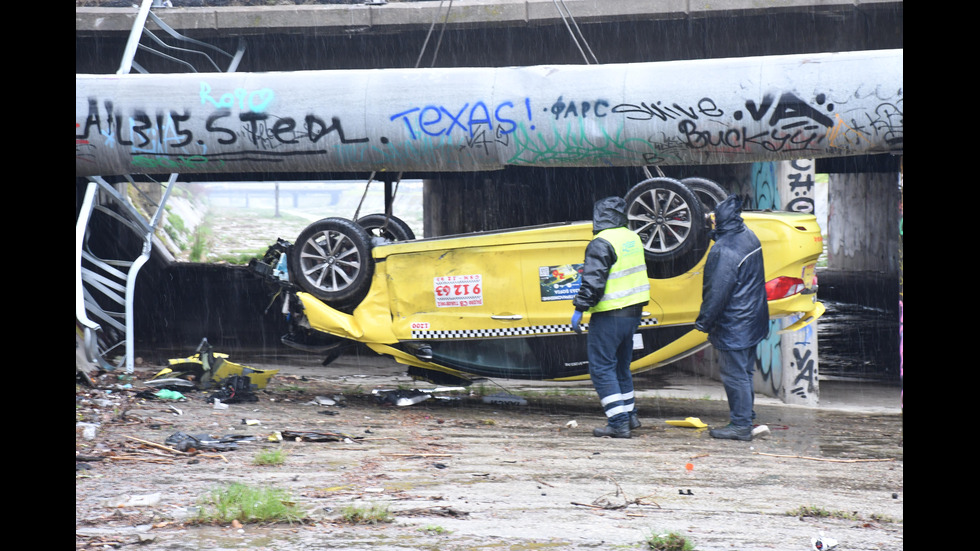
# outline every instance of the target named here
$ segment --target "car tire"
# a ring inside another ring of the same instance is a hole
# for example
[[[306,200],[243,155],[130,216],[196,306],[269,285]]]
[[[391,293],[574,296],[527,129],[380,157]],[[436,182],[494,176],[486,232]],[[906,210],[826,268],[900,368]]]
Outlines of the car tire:
[[[703,213],[708,214],[714,211],[715,207],[722,201],[727,198],[728,194],[721,186],[714,181],[699,177],[684,178],[680,181],[693,191],[701,202]]]
[[[358,304],[369,288],[374,270],[374,265],[371,255],[371,238],[366,229],[351,221],[343,218],[327,218],[312,223],[300,233],[288,256],[288,267],[292,280],[302,289],[327,304],[336,308],[346,308]]]
[[[678,180],[662,177],[656,177],[641,182],[629,190],[625,197],[627,208],[628,227],[640,235],[648,262],[671,262],[685,256],[689,251],[700,246],[707,236],[701,202],[691,189]]]
[[[387,241],[398,241],[415,240],[415,235],[411,228],[403,221],[396,217],[383,214],[371,214],[360,217],[356,220],[357,224],[364,228],[372,237],[379,237]]]

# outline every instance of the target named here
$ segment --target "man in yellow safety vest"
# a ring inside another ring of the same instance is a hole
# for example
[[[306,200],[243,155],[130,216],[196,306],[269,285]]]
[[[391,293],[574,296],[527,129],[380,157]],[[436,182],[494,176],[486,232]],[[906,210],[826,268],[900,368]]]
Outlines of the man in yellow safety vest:
[[[635,407],[634,390],[630,366],[633,348],[633,336],[641,319],[643,306],[650,301],[650,290],[642,244],[637,234],[627,228],[626,203],[622,197],[608,197],[595,202],[593,214],[593,239],[586,248],[581,284],[573,303],[575,309],[571,323],[573,330],[582,334],[581,318],[585,312],[591,313],[587,346],[590,378],[600,398],[607,420],[607,426],[594,429],[593,434],[598,437],[631,438],[631,430],[641,426]]]

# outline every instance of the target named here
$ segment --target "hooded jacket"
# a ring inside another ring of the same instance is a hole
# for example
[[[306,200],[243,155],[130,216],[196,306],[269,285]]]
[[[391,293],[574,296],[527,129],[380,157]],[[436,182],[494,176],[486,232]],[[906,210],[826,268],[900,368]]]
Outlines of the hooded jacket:
[[[581,282],[579,290],[572,303],[576,310],[586,311],[596,306],[603,299],[610,270],[618,258],[615,246],[598,235],[605,230],[627,226],[626,203],[622,197],[608,197],[595,202],[593,214],[593,233],[596,237],[587,245]],[[641,310],[643,305],[649,303],[649,293],[648,288],[640,302],[633,303],[634,308],[622,313],[632,315]],[[609,311],[609,315],[614,315],[617,311]],[[644,264],[644,278],[646,273]]]
[[[708,333],[711,344],[720,350],[735,350],[753,347],[766,337],[769,329],[764,266],[761,245],[756,235],[745,225],[741,215],[741,200],[732,194],[715,208],[716,229],[711,232],[714,244],[710,250],[705,264],[701,308],[694,326],[697,330]]]

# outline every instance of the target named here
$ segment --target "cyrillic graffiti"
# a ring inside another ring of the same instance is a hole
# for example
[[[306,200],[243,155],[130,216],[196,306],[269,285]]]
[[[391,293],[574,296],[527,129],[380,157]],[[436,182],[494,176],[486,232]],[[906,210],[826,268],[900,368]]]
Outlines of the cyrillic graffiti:
[[[619,66],[543,72],[536,68],[494,74],[493,96],[466,96],[465,87],[451,86],[459,74],[452,70],[433,70],[443,84],[433,87],[417,73],[398,75],[398,82],[414,83],[422,98],[405,100],[386,89],[374,103],[367,82],[385,82],[383,75],[349,77],[364,85],[349,93],[339,86],[347,73],[300,72],[279,78],[220,76],[179,80],[105,79],[89,74],[78,80],[76,104],[76,172],[164,168],[207,170],[263,170],[237,163],[280,163],[281,170],[384,169],[493,170],[505,165],[625,166],[768,161],[883,149],[882,136],[890,146],[901,147],[903,123],[901,86],[886,82],[863,90],[861,81],[846,84],[830,101],[830,94],[796,92],[820,86],[791,86],[745,97],[703,76],[703,84],[685,83],[664,87],[643,77],[635,79],[635,86],[618,86],[625,76]],[[803,191],[813,184],[802,179],[795,183],[802,198],[789,208],[804,212],[813,207]],[[610,86],[592,93],[576,88],[583,78],[601,79]],[[894,63],[890,52],[868,63]],[[292,162],[298,156],[320,156],[315,162]],[[321,85],[326,88],[322,98],[308,90]]]
[[[568,118],[569,116],[587,118],[591,116],[599,118],[607,116],[606,110],[609,106],[608,101],[601,99],[590,101],[571,101],[567,103],[563,101],[563,96],[559,96],[557,100],[550,106],[550,111],[556,120],[560,118]],[[544,111],[549,111],[546,107]]]
[[[783,209],[793,212],[799,212],[813,214],[816,210],[815,206],[814,191],[814,173],[812,169],[812,161],[800,159],[791,161],[791,166],[795,171],[788,174],[790,192],[794,195],[789,200],[784,202]]]

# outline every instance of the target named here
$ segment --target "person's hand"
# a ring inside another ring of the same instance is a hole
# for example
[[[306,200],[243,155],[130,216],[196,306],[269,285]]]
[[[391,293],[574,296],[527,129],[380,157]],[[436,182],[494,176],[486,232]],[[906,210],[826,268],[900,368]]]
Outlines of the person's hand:
[[[580,324],[582,317],[582,311],[575,310],[572,316],[571,323],[573,329],[577,334],[582,335],[582,330]]]

